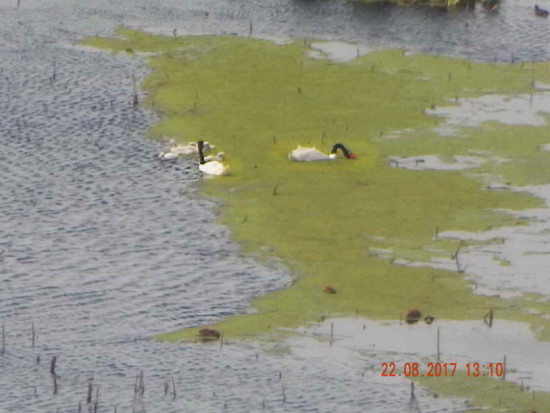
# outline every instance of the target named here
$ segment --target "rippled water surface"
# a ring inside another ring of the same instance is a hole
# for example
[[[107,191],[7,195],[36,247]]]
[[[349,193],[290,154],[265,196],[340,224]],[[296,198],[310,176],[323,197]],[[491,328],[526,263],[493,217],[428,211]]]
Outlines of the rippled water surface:
[[[5,329],[5,354],[0,356],[0,412],[49,412],[85,411],[88,385],[93,384],[94,399],[99,392],[99,411],[173,412],[242,411],[396,412],[410,410],[408,383],[381,383],[363,376],[366,359],[353,368],[339,368],[303,358],[261,352],[249,345],[164,345],[147,339],[153,334],[213,322],[222,317],[249,310],[248,303],[253,296],[286,286],[292,278],[281,265],[263,265],[239,253],[239,248],[230,241],[228,230],[216,224],[216,203],[197,195],[199,177],[191,160],[168,165],[155,159],[161,145],[146,139],[146,130],[157,118],[142,108],[132,108],[132,75],[142,80],[147,71],[144,61],[83,50],[71,46],[87,35],[110,35],[119,24],[194,33],[248,33],[251,21],[256,34],[279,36],[311,36],[364,43],[374,47],[393,46],[486,59],[548,59],[550,26],[532,16],[530,3],[508,1],[498,14],[462,11],[442,15],[441,11],[304,0],[117,1],[21,0],[19,10],[15,0],[0,2],[0,317]],[[460,402],[432,399],[423,393],[417,395],[423,411],[460,411]],[[135,376],[144,373],[145,392],[135,395]],[[48,371],[51,357],[57,356],[56,383]],[[32,347],[32,324],[37,334]]]

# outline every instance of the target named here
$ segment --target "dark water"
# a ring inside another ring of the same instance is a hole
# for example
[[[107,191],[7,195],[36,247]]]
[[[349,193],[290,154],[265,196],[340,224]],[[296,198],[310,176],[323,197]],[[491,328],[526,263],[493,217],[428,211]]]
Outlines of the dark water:
[[[367,358],[357,361],[357,369],[340,369],[290,356],[265,353],[250,345],[229,345],[220,350],[217,345],[165,345],[146,339],[154,334],[214,322],[222,317],[247,311],[251,297],[289,285],[291,277],[283,266],[262,264],[241,254],[224,227],[216,224],[216,203],[197,194],[198,175],[192,160],[166,165],[155,159],[161,145],[146,139],[146,129],[156,121],[154,114],[132,106],[132,73],[140,80],[148,73],[144,61],[83,50],[70,46],[87,35],[108,35],[121,23],[135,27],[172,28],[195,33],[247,32],[252,21],[255,32],[280,36],[317,36],[453,54],[466,54],[475,58],[508,59],[513,49],[517,59],[548,59],[548,23],[532,17],[529,3],[509,1],[498,14],[462,11],[446,14],[437,11],[342,3],[273,0],[259,1],[116,1],[22,0],[18,10],[16,1],[0,0],[0,321],[5,327],[5,354],[0,356],[0,412],[74,412],[81,401],[84,412],[88,384],[93,377],[94,393],[99,389],[99,412],[119,411],[180,412],[254,411],[385,412],[409,411],[408,384],[381,384],[360,375],[364,369],[378,362]],[[420,394],[422,411],[460,411],[458,404]],[[146,393],[135,398],[135,376],[144,370]],[[57,395],[48,365],[54,355],[57,359]],[[164,396],[164,384],[173,378],[178,396]],[[37,331],[35,348],[31,346],[31,323]]]

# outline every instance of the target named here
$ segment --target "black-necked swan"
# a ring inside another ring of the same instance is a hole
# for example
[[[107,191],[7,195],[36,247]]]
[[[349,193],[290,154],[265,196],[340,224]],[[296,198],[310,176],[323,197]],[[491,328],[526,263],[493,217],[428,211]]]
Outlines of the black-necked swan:
[[[295,161],[317,161],[334,160],[338,157],[336,155],[338,150],[341,150],[344,156],[348,159],[355,159],[356,155],[354,154],[347,148],[341,143],[336,143],[333,147],[330,154],[326,154],[321,152],[314,147],[310,148],[305,148],[299,146],[289,154],[289,159]]]
[[[221,162],[222,161],[216,160],[206,161],[203,153],[204,147],[204,141],[198,141],[199,166],[199,170],[204,173],[210,175],[222,176],[223,175],[230,175],[230,169],[228,165]]]

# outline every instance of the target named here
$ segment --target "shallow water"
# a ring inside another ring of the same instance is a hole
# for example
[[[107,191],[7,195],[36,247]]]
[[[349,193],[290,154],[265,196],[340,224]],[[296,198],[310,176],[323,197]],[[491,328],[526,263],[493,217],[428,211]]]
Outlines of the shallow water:
[[[120,24],[185,33],[248,33],[252,21],[254,35],[278,37],[305,35],[364,43],[374,48],[389,45],[454,54],[466,53],[474,57],[509,59],[478,34],[483,27],[508,32],[517,58],[547,58],[549,45],[532,39],[550,30],[515,3],[507,5],[499,15],[461,11],[444,15],[437,11],[355,4],[278,0],[260,1],[120,1],[22,0],[18,10],[16,1],[0,0],[0,319],[5,328],[5,354],[0,357],[0,412],[76,411],[79,403],[85,402],[89,380],[93,377],[94,393],[99,389],[100,411],[147,411],[151,412],[212,411],[275,411],[365,412],[408,411],[408,384],[360,380],[361,369],[335,368],[322,362],[262,352],[253,346],[239,345],[164,345],[146,339],[154,334],[211,322],[248,309],[250,297],[286,286],[292,278],[280,264],[260,265],[250,257],[242,256],[225,228],[216,224],[216,203],[196,195],[199,177],[191,160],[166,165],[154,157],[162,145],[146,139],[146,130],[157,118],[142,108],[132,108],[132,73],[141,81],[147,71],[143,60],[82,50],[71,45],[88,35],[109,35]],[[461,411],[461,401],[433,400],[421,391],[417,396],[423,411]],[[135,375],[144,370],[146,393],[137,397],[134,392]],[[57,395],[48,365],[54,354],[57,358]],[[173,378],[177,396],[164,395],[164,386]],[[442,43],[433,44],[433,34],[446,28]],[[32,348],[31,324],[37,334]]]
[[[512,187],[508,184],[500,182],[500,177],[486,176],[484,190],[510,190],[518,192],[527,192],[544,201],[544,208],[540,208],[517,211],[506,211],[519,218],[531,220],[526,225],[519,227],[503,227],[479,232],[447,231],[439,234],[439,238],[451,238],[459,240],[500,241],[482,245],[473,245],[464,248],[460,255],[460,264],[468,279],[474,280],[472,286],[476,294],[491,295],[498,295],[502,297],[517,297],[525,293],[539,293],[545,296],[550,296],[550,284],[547,280],[546,270],[549,260],[548,235],[550,231],[550,185]],[[550,109],[550,96],[547,91],[540,91],[532,95],[520,94],[510,97],[498,95],[486,95],[478,98],[458,99],[455,105],[428,109],[425,113],[444,118],[443,124],[436,128],[441,135],[455,135],[463,127],[479,127],[485,122],[496,122],[507,125],[547,126],[547,113]],[[477,167],[487,161],[498,163],[507,161],[488,152],[471,151],[475,156],[453,156],[455,163],[446,163],[436,155],[418,155],[407,158],[389,157],[388,161],[390,165],[411,170],[457,170]],[[456,271],[456,260],[450,258],[434,258],[430,263],[412,262],[397,259],[396,264],[411,266],[427,266]],[[548,144],[539,146],[539,150],[548,150]],[[544,86],[539,84],[538,88],[543,90]]]
[[[387,322],[375,322],[362,319],[344,318],[327,320],[314,327],[302,330],[302,335],[290,340],[293,353],[300,358],[329,360],[337,365],[356,364],[360,359],[365,371],[365,377],[380,382],[400,381],[401,377],[382,377],[382,363],[395,363],[402,378],[406,374],[403,370],[404,363],[419,363],[419,375],[429,375],[428,363],[435,363],[438,359],[438,333],[439,335],[439,363],[456,363],[457,370],[468,371],[467,364],[470,364],[470,373],[475,373],[471,364],[480,363],[480,375],[499,378],[505,375],[506,379],[531,388],[537,391],[550,391],[550,374],[545,363],[541,363],[550,350],[550,343],[536,341],[527,323],[511,322],[496,319],[491,329],[481,321],[453,321],[437,320],[432,324],[428,325],[423,322],[411,325],[397,321]],[[490,370],[489,364],[504,363],[506,357],[506,371]],[[330,335],[331,328],[333,336],[332,346],[326,342],[326,337]],[[446,374],[452,375],[449,369]],[[318,340],[324,336],[324,341]]]
[[[457,135],[461,127],[479,127],[485,122],[494,122],[506,125],[519,125],[542,126],[547,125],[546,117],[550,111],[550,93],[542,91],[529,95],[525,94],[519,94],[512,97],[500,95],[486,95],[475,98],[461,98],[453,101],[454,105],[450,106],[430,108],[426,109],[426,114],[444,118],[443,124],[435,129],[440,135]]]
[[[523,293],[537,293],[546,296],[550,296],[550,285],[548,281],[547,271],[550,251],[548,237],[550,230],[550,185],[539,185],[537,186],[513,187],[509,189],[516,191],[526,191],[545,201],[545,208],[530,209],[521,211],[510,211],[516,216],[533,220],[523,227],[502,227],[483,232],[473,233],[458,231],[447,231],[440,234],[441,238],[449,238],[485,241],[499,239],[504,241],[485,245],[477,245],[466,247],[460,257],[461,265],[467,268],[467,276],[474,281],[475,292],[479,294],[497,294],[503,296],[521,295]],[[441,260],[438,266],[450,269],[456,264],[450,260]]]
[[[448,162],[437,155],[419,155],[405,158],[393,156],[388,157],[388,161],[391,166],[411,170],[460,170],[479,167],[481,165],[486,161],[482,157],[454,155]]]
[[[232,33],[249,36],[252,22],[252,35],[268,34],[283,37],[303,37],[359,43],[369,49],[394,47],[423,52],[467,57],[478,60],[519,61],[547,60],[550,55],[550,46],[547,41],[550,35],[550,26],[546,19],[534,16],[533,3],[526,0],[512,1],[503,0],[498,12],[489,12],[479,8],[473,10],[459,9],[448,12],[443,10],[417,7],[400,7],[390,4],[367,4],[361,1],[297,0],[207,1],[191,0],[184,3],[189,6],[189,14],[184,13],[168,16],[164,23],[157,26],[144,22],[143,26],[149,30],[171,35],[173,28],[177,28],[179,33],[210,33],[215,34]],[[167,8],[175,5],[173,1],[164,3]]]

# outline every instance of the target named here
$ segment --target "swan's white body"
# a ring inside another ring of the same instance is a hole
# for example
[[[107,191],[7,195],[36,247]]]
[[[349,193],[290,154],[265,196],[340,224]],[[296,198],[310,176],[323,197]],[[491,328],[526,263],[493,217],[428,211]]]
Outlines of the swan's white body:
[[[179,155],[189,155],[198,153],[198,146],[196,142],[190,142],[184,145],[175,145],[171,147],[169,152]],[[204,151],[214,149],[214,146],[209,144],[208,142],[205,142],[203,148]]]
[[[170,148],[170,152],[179,155],[188,155],[197,153],[197,150],[196,145],[192,145],[188,144],[189,145],[177,145]]]
[[[230,169],[228,165],[216,160],[211,161],[203,163],[204,164],[199,164],[199,170],[204,174],[220,176],[226,175],[230,175]]]
[[[321,152],[314,147],[310,148],[306,148],[298,146],[297,149],[293,150],[289,155],[289,159],[295,161],[323,161],[332,160],[336,159],[336,154],[326,154]]]
[[[224,153],[218,153],[217,155],[209,157],[212,160],[208,161],[204,156],[204,148],[207,143],[202,141],[198,141],[197,150],[199,157],[199,169],[202,173],[215,176],[230,175],[230,169],[228,165],[220,161],[224,159]]]
[[[171,152],[161,152],[158,157],[162,160],[165,161],[171,161],[177,159],[178,156],[179,155]]]
[[[181,155],[189,155],[198,153],[198,146],[197,142],[190,142],[184,145],[176,145],[174,140],[170,140],[170,143],[174,146],[171,146],[170,150],[166,152],[161,152],[158,157],[164,161],[172,161],[177,159]],[[203,147],[203,151],[211,150],[215,147],[207,142],[204,142]],[[213,160],[223,160],[223,153],[220,153],[214,157],[207,157]]]
[[[204,159],[206,163],[207,162],[217,161],[221,162],[225,159],[225,155],[224,152],[220,152],[215,155],[206,156]]]

